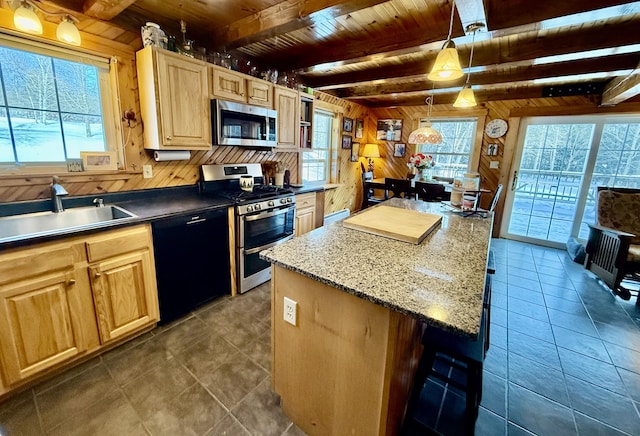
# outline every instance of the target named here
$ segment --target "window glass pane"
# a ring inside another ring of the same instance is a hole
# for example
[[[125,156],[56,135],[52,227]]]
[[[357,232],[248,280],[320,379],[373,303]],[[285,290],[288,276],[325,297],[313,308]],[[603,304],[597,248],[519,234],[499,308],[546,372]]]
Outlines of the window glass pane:
[[[6,111],[6,109],[0,106],[0,162],[15,162],[12,144]]]
[[[324,182],[329,180],[329,166],[331,143],[331,135],[333,119],[333,115],[326,113],[317,111],[314,112],[312,134],[312,149],[303,151],[302,157],[303,161],[302,170],[302,182]]]
[[[98,76],[98,72],[96,68],[89,68],[85,65],[63,60],[55,59],[54,63],[57,80],[58,93],[60,101],[60,111],[96,115],[100,116],[101,112],[100,94]]]
[[[68,158],[80,158],[80,151],[106,151],[106,145],[101,98],[108,98],[108,80],[101,79],[101,75],[108,75],[107,71],[84,63],[80,54],[77,62],[65,60],[14,48],[0,47],[0,80],[3,85],[0,92],[0,162],[25,163],[59,163]]]
[[[36,111],[29,111],[12,109],[9,111],[11,119],[17,153],[18,161],[23,163],[32,162],[61,162],[65,161],[64,149],[62,141],[61,128],[58,114],[52,112]]]
[[[476,127],[476,120],[463,119],[465,120],[438,120],[432,121],[432,127],[440,132],[444,141],[440,144],[423,144],[419,146],[420,152],[433,156],[436,165],[431,171],[432,176],[453,177],[462,177],[464,173],[468,171],[469,162],[474,140]],[[421,127],[427,121],[421,120]]]

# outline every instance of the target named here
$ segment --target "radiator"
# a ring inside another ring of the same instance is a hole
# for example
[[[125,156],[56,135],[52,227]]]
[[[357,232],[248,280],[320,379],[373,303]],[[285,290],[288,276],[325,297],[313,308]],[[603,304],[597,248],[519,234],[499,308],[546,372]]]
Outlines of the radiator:
[[[344,209],[324,216],[324,225],[326,225],[343,219],[349,216],[350,214],[350,210],[348,209]]]

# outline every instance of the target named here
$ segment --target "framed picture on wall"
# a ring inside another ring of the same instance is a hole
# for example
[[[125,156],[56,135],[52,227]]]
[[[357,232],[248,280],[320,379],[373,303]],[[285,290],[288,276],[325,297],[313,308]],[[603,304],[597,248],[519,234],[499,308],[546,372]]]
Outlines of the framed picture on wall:
[[[358,162],[359,158],[360,143],[358,142],[352,142],[351,147],[351,156],[350,161],[353,162]]]
[[[376,140],[401,141],[402,123],[402,119],[379,119],[377,123]]]
[[[343,117],[343,131],[348,132],[352,132],[353,130],[353,118]]]
[[[354,138],[357,139],[362,139],[364,136],[364,120],[362,119],[357,119],[355,122],[355,133]]]
[[[404,157],[405,154],[406,144],[402,143],[395,143],[394,146],[394,157]]]
[[[351,149],[352,142],[352,138],[351,135],[342,135],[342,149]]]
[[[81,151],[80,155],[85,171],[108,171],[117,170],[117,160],[115,152],[85,152]]]

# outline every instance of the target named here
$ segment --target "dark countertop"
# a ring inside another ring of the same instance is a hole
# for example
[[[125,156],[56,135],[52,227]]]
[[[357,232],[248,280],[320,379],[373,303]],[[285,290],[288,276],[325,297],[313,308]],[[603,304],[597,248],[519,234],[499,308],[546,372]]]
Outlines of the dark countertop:
[[[136,215],[136,217],[116,220],[84,227],[80,229],[66,229],[31,235],[20,239],[0,240],[0,251],[7,249],[84,234],[164,219],[190,213],[229,207],[233,205],[232,201],[199,194],[197,184],[192,186],[153,189],[63,198],[63,204],[65,208],[71,208],[93,206],[93,198],[103,198],[105,206],[116,205]],[[50,210],[51,199],[0,204],[0,217],[25,213],[46,212]]]

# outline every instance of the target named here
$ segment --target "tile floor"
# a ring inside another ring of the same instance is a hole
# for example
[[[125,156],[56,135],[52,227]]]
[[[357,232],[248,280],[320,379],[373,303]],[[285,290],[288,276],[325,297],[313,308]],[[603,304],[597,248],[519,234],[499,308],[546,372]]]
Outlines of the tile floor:
[[[265,284],[237,298],[222,298],[169,325],[158,328],[126,344],[0,404],[0,435],[287,435],[304,435],[282,414],[270,386],[269,284]],[[610,435],[627,434],[640,435],[640,307],[614,298],[587,272],[561,251],[505,240],[493,240],[498,270],[494,278],[491,323],[491,346],[485,362],[483,398],[476,427],[476,435]],[[430,408],[425,409],[425,421],[443,435],[458,434],[463,398],[454,391],[429,381],[426,388],[436,394],[429,397]]]

